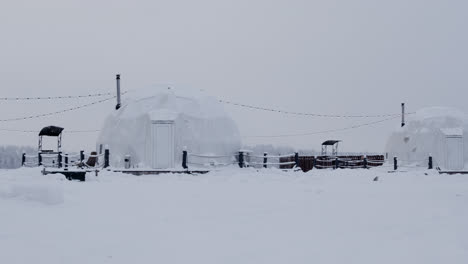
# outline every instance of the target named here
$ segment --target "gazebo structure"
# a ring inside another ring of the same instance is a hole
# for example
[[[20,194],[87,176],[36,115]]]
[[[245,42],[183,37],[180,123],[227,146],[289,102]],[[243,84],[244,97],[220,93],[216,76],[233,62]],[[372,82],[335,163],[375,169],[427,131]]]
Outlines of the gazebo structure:
[[[322,156],[328,156],[328,147],[331,146],[332,150],[331,156],[333,156],[333,157],[338,155],[338,143],[342,141],[340,140],[327,140],[322,143],[322,150],[321,152]]]
[[[38,148],[38,152],[41,153],[61,153],[61,151],[62,131],[65,129],[60,127],[54,126],[49,126],[42,128],[40,132],[39,133]],[[57,137],[57,149],[56,151],[52,150],[44,150],[43,147],[43,136],[53,137]]]

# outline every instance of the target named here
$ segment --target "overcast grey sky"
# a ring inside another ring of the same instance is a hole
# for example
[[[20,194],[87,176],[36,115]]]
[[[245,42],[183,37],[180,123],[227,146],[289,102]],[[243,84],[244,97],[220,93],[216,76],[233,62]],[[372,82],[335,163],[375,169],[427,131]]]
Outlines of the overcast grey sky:
[[[468,56],[468,1],[397,0],[389,1],[362,0],[284,1],[243,0],[227,1],[82,1],[44,0],[40,1],[2,0],[0,4],[0,97],[18,96],[82,94],[115,90],[115,73],[121,73],[123,89],[136,89],[156,84],[169,84],[174,87],[202,89],[219,98],[243,103],[303,112],[335,114],[367,114],[398,113],[400,102],[406,102],[410,111],[429,106],[451,106],[467,112]],[[238,124],[243,135],[268,135],[297,133],[338,128],[375,120],[349,120],[297,117],[242,109],[226,106]],[[343,139],[342,149],[348,151],[382,151],[389,132],[399,126],[397,121],[349,131],[319,135],[283,138],[245,138],[245,144],[266,143],[318,149],[322,140],[332,138]],[[0,128],[37,130],[48,124],[62,125],[67,129],[99,129],[104,118],[114,107],[114,101],[58,116],[26,121],[0,122]],[[1,119],[59,110],[93,100],[69,100],[57,102],[0,102]],[[93,148],[97,134],[65,134],[64,145],[72,150]],[[0,144],[37,145],[36,134],[0,132]]]

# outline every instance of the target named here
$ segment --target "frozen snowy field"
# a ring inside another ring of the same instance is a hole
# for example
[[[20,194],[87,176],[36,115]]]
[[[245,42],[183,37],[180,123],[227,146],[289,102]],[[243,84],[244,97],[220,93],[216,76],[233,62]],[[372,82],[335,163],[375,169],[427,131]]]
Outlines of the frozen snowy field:
[[[468,263],[468,175],[439,175],[435,172],[387,173],[381,169],[361,170],[313,171],[309,173],[287,173],[276,170],[255,171],[235,169],[203,175],[164,175],[140,177],[103,173],[95,180],[84,182],[69,182],[56,175],[41,176],[38,169],[0,171],[0,263],[20,263],[228,263],[379,263]],[[379,176],[379,182],[371,181],[375,176]]]

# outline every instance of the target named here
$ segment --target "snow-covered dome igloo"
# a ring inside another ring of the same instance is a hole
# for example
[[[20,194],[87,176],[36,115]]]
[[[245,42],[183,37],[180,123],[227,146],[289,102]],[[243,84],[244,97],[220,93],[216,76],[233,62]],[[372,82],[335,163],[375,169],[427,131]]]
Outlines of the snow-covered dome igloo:
[[[164,169],[169,168],[182,168],[182,152],[186,148],[188,152],[206,155],[234,155],[241,148],[241,141],[239,132],[235,123],[225,111],[222,104],[214,98],[206,95],[200,91],[177,90],[165,88],[140,91],[132,91],[125,94],[121,108],[112,112],[106,119],[97,141],[97,146],[99,151],[108,146],[110,153],[110,166],[123,167],[125,156],[130,154],[131,164],[140,168]]]
[[[434,165],[447,170],[463,170],[468,164],[468,118],[464,113],[452,108],[442,107],[433,107],[419,110],[415,114],[408,116],[408,121],[406,125],[393,133],[388,139],[386,147],[386,152],[392,157],[394,156],[398,158],[400,164],[423,166],[427,166],[429,156],[433,157]]]

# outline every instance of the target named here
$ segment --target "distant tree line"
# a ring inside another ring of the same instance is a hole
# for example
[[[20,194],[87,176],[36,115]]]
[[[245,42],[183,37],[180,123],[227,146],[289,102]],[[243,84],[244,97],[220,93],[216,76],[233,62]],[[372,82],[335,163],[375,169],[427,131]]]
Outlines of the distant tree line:
[[[37,153],[37,149],[33,148],[34,147],[16,146],[9,145],[7,146],[0,146],[0,168],[3,169],[12,169],[21,167],[22,152],[23,153]]]

